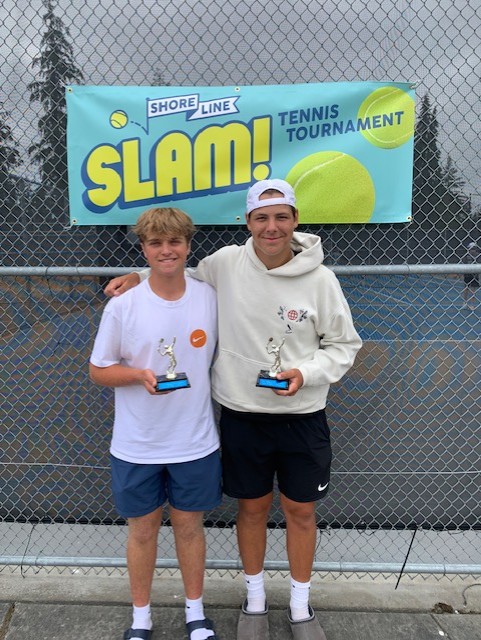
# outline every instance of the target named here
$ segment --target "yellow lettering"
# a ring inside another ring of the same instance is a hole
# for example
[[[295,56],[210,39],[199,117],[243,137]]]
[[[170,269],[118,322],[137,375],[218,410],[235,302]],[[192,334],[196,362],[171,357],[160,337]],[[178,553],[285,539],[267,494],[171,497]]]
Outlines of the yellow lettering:
[[[142,170],[141,140],[137,138],[125,140],[120,143],[120,149],[108,144],[102,145],[93,150],[86,160],[84,177],[86,185],[94,184],[92,188],[86,190],[83,200],[91,202],[91,210],[111,208],[116,202],[123,201],[127,206],[166,199],[177,194],[196,194],[194,192],[224,190],[232,186],[248,184],[253,178],[260,179],[268,175],[271,149],[271,117],[260,117],[248,123],[230,122],[223,126],[218,125],[208,126],[193,139],[183,132],[169,132],[151,149],[150,164],[145,170],[148,174],[146,179],[142,179]]]
[[[95,207],[103,208],[112,206],[119,197],[122,190],[122,183],[121,178],[117,170],[108,165],[118,164],[122,159],[119,153],[113,146],[107,145],[102,145],[93,150],[86,161],[85,167],[88,179],[99,187],[86,190],[87,197]]]
[[[192,148],[190,139],[186,134],[176,132],[166,135],[157,145],[155,149],[155,171],[156,193],[157,197],[162,197],[172,195],[175,193],[186,193],[192,191]]]
[[[230,123],[223,127],[217,126],[209,127],[200,132],[194,143],[194,165],[195,191],[231,186],[229,185],[247,183],[251,180],[251,135],[249,129],[241,123]],[[214,181],[212,185],[212,176]]]
[[[271,126],[271,118],[269,117],[253,119],[253,163],[269,162],[270,158],[270,148]]]
[[[127,140],[122,142],[123,161],[124,190],[124,199],[125,203],[152,199],[155,194],[154,183],[152,180],[142,181],[140,175],[140,141],[137,139]]]

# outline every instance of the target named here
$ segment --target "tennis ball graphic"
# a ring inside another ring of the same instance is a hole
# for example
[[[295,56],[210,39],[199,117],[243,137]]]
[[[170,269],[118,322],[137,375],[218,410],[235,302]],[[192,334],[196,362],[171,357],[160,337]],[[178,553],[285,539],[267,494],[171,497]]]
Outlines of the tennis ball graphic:
[[[126,126],[128,122],[128,117],[127,113],[121,110],[115,110],[110,116],[110,123],[113,128],[120,129]]]
[[[299,211],[299,222],[304,223],[360,223],[367,222],[373,213],[375,201],[375,189],[371,176],[365,167],[355,158],[347,154],[336,151],[323,151],[307,156],[294,165],[287,175],[285,180],[293,186]]]
[[[395,87],[386,86],[372,92],[361,104],[358,113],[358,118],[362,120],[369,118],[370,128],[361,130],[362,135],[373,145],[384,149],[389,149],[399,147],[413,137],[415,120],[415,104],[413,99],[404,91]]]

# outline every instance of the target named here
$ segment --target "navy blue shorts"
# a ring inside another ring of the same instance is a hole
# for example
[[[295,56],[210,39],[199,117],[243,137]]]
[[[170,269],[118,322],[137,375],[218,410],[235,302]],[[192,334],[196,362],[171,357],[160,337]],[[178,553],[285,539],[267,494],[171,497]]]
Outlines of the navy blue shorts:
[[[218,450],[203,458],[187,462],[167,464],[139,464],[123,461],[111,455],[111,470],[113,497],[117,511],[124,518],[138,517],[149,514],[167,502],[176,509],[189,512],[206,511],[218,506],[222,500],[220,451]]]
[[[241,413],[222,407],[220,423],[223,467],[223,488],[226,495],[240,499],[253,499],[265,496],[273,490],[275,475],[280,492],[289,499],[301,503],[312,502],[324,497],[328,491],[330,479],[331,454],[330,433],[324,410],[309,414],[284,415]]]

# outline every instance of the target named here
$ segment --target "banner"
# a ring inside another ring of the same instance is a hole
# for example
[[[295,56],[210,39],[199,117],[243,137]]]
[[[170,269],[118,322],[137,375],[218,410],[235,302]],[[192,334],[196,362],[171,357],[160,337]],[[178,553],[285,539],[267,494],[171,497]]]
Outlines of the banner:
[[[301,223],[395,223],[411,221],[411,211],[415,101],[413,85],[407,83],[349,82],[288,85],[197,87],[68,86],[66,90],[67,112],[67,139],[70,215],[71,225],[132,225],[144,210],[153,207],[176,206],[189,214],[196,224],[244,224],[245,192],[253,182],[270,177],[283,178],[292,184],[296,194]]]

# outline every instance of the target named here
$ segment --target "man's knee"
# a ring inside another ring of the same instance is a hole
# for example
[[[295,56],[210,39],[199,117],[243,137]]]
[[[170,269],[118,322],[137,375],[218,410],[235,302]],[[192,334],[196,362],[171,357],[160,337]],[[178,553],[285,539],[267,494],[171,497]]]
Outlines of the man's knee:
[[[282,502],[282,506],[286,519],[286,523],[305,528],[310,528],[315,525],[315,502],[304,503],[300,503],[284,499]]]
[[[143,545],[148,544],[157,539],[159,531],[159,526],[155,524],[151,523],[137,523],[133,526],[129,523],[129,539],[133,541],[138,544]]]
[[[252,522],[261,521],[266,519],[270,510],[272,503],[272,496],[268,495],[257,499],[240,499],[238,502],[238,517]]]
[[[171,509],[171,520],[176,538],[188,542],[204,536],[203,516],[204,516],[203,512],[187,512]]]
[[[160,527],[162,514],[162,509],[157,509],[157,510],[144,516],[136,517],[128,519],[128,533],[129,539],[139,544],[149,544],[153,539],[157,539]]]

